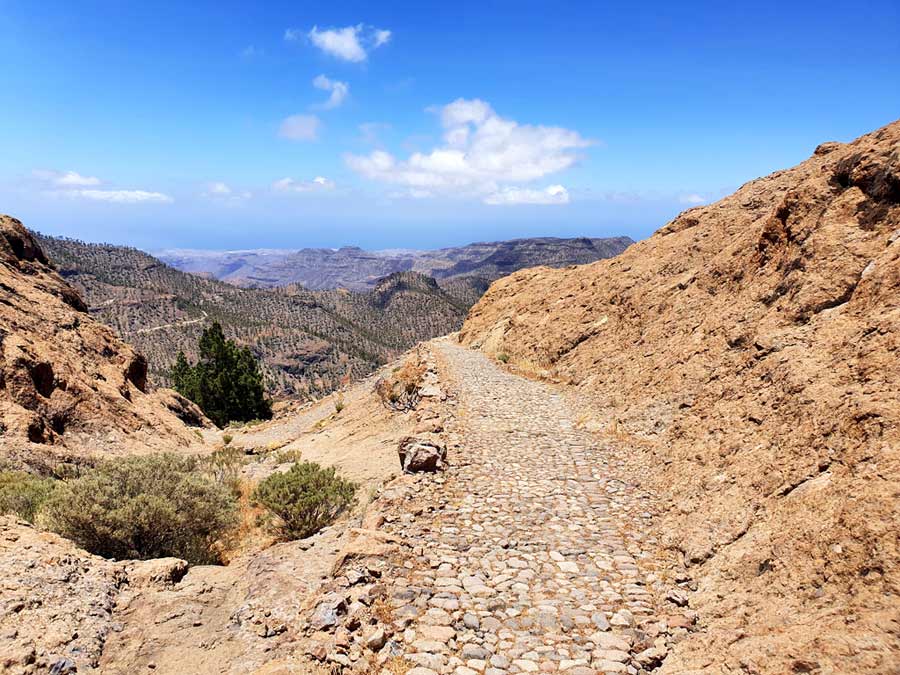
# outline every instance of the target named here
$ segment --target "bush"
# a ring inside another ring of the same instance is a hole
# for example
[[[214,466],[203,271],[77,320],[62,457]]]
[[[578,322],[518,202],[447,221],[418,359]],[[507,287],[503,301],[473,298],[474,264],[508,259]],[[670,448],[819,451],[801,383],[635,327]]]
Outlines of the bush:
[[[375,391],[384,406],[395,411],[409,411],[415,409],[420,401],[420,389],[422,378],[425,372],[424,364],[409,361],[401,367],[394,370],[390,377],[381,378],[375,382]]]
[[[241,493],[241,472],[248,459],[243,451],[230,445],[226,446],[198,459],[197,466],[201,473],[217,484],[226,487],[235,497],[239,497]]]
[[[225,486],[219,485],[198,473],[196,460],[169,454],[124,458],[104,463],[81,477],[64,483],[57,488],[42,510],[42,515],[48,528],[72,540],[92,553],[115,559],[139,558],[144,559],[171,556],[182,558],[193,564],[218,563],[217,543],[237,522],[236,501]]]
[[[226,340],[220,324],[215,321],[202,335],[199,344],[200,359],[196,365],[189,364],[184,354],[180,352],[170,373],[174,388],[185,397],[196,403],[211,420],[220,427],[225,427],[231,421],[244,422],[260,419],[270,419],[272,415],[271,401],[266,398],[262,374],[256,361],[247,347],[240,347],[232,340]]]
[[[0,513],[7,514],[13,514],[26,521],[34,523],[35,516],[41,506],[51,495],[55,487],[56,481],[52,479],[42,478],[20,471],[0,471]]]
[[[293,465],[288,472],[273,474],[261,482],[254,492],[253,498],[255,502],[265,507],[281,521],[281,530],[287,539],[296,539],[308,537],[330,523],[351,504],[358,486],[336,475],[334,467],[324,468],[315,463],[304,462]]]

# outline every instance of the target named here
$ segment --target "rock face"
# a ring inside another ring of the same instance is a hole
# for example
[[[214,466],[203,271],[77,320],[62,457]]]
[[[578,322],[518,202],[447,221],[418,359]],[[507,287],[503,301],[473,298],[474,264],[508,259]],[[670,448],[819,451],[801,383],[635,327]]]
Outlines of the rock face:
[[[113,451],[128,446],[143,449],[185,447],[198,440],[179,417],[201,425],[208,424],[195,406],[173,392],[147,392],[147,364],[143,357],[90,317],[80,296],[59,276],[39,246],[19,221],[0,215],[0,449],[7,458],[26,463],[41,463],[41,457],[82,449],[86,452]]]
[[[671,673],[723,663],[728,669],[760,672],[886,672],[898,662],[900,559],[897,530],[900,478],[900,121],[848,144],[824,143],[806,163],[748,183],[718,203],[688,210],[653,235],[616,258],[576,268],[523,270],[494,283],[470,314],[459,339],[520,368],[568,383],[594,416],[585,425],[608,432],[608,441],[642,462],[645,483],[670,503],[661,528],[670,546],[681,552],[699,585],[690,604],[699,610],[704,629],[681,643],[662,668]]]
[[[13,674],[45,672],[66,672],[67,662],[84,670],[97,665],[112,624],[112,614],[116,598],[126,576],[113,562],[88,554],[71,543],[53,534],[43,534],[7,515],[0,519],[0,575],[3,579],[4,612],[0,618],[0,671]]]

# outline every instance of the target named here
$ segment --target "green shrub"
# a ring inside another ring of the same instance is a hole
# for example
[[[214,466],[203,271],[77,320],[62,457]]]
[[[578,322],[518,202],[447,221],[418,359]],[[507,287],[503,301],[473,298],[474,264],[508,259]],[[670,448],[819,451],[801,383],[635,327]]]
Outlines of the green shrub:
[[[51,495],[55,487],[56,481],[52,479],[43,478],[21,471],[5,470],[0,472],[0,513],[7,514],[13,514],[33,524],[36,514],[41,506]]]
[[[218,563],[217,544],[237,522],[237,503],[230,490],[199,474],[196,460],[169,454],[120,459],[104,463],[76,479],[64,482],[45,503],[41,513],[48,528],[72,540],[93,553],[115,559],[139,558],[144,559],[171,556],[182,558],[193,564]]]
[[[498,360],[503,363],[508,363],[509,359],[509,356],[505,353],[499,353],[497,357]]]
[[[315,463],[303,462],[293,465],[288,472],[276,473],[263,480],[256,489],[253,496],[255,502],[265,507],[280,520],[282,533],[287,539],[298,539],[310,536],[331,522],[352,503],[358,485],[336,475],[334,467],[324,468]]]
[[[229,434],[224,434],[222,438],[223,444],[228,447],[231,443],[233,439],[233,435]]]

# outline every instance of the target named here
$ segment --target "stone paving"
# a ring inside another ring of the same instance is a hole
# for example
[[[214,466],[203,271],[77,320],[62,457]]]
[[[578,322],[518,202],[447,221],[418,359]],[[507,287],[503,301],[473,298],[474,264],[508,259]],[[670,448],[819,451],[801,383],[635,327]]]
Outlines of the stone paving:
[[[655,610],[667,587],[653,571],[654,541],[646,535],[650,504],[649,496],[614,476],[620,463],[586,432],[577,429],[577,416],[564,396],[551,386],[507,373],[480,353],[445,342],[437,346],[454,382],[458,404],[455,434],[461,447],[451,451],[449,471],[436,478],[424,479],[414,501],[420,506],[387,525],[413,546],[414,555],[391,581],[388,596],[395,624],[405,628],[394,636],[393,652],[414,665],[408,675],[555,672],[583,675],[648,672],[658,665],[683,629]]]

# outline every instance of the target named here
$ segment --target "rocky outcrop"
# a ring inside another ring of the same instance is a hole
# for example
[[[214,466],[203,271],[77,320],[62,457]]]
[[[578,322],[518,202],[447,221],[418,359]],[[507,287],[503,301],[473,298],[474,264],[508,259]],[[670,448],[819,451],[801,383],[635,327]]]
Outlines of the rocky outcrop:
[[[524,372],[568,384],[585,405],[584,421],[636,462],[633,474],[670,504],[659,529],[669,546],[679,552],[698,584],[690,605],[700,611],[701,630],[680,644],[662,668],[666,673],[697,669],[750,672],[887,672],[899,661],[900,627],[896,610],[900,588],[897,494],[900,490],[900,310],[900,121],[847,144],[823,143],[806,163],[748,183],[721,202],[689,210],[615,259],[575,268],[523,270],[494,283],[470,314],[459,338]]]
[[[110,453],[190,446],[198,440],[182,420],[189,420],[198,426],[209,424],[195,406],[171,391],[148,392],[146,359],[89,316],[80,295],[61,278],[29,232],[17,220],[0,215],[0,450],[7,459],[30,465],[51,455]]]

